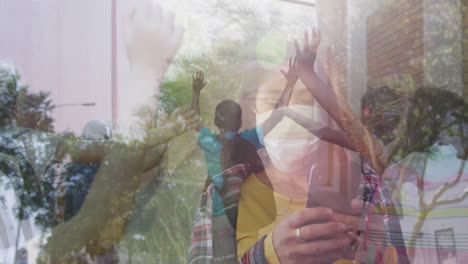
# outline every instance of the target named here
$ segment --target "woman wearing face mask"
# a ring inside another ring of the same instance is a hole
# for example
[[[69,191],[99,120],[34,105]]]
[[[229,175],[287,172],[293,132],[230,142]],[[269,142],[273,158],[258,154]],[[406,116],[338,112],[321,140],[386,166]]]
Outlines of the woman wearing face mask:
[[[313,166],[327,160],[323,150],[328,146],[289,117],[285,117],[261,140],[265,146],[266,154],[265,170],[252,174],[248,166],[240,165],[223,172],[226,183],[223,196],[225,207],[237,212],[230,221],[221,221],[213,216],[213,208],[209,189],[202,195],[200,206],[195,215],[188,263],[232,263],[238,261],[242,263],[353,263],[356,251],[358,227],[361,218],[337,214],[332,209],[323,207],[305,208],[309,177]],[[245,104],[250,99],[254,99],[257,125],[269,117],[277,100],[280,96],[285,81],[287,85],[299,77],[294,66],[283,78],[275,72],[266,72],[257,68],[249,69],[243,83],[244,90],[254,86],[254,96],[242,96],[247,100],[240,100]],[[288,104],[284,109],[306,116],[315,116],[313,104],[314,98],[302,82],[298,82]],[[394,250],[389,249],[377,253],[368,251],[370,256],[361,256],[360,261],[370,260],[382,263],[397,263]],[[366,179],[378,178],[370,166],[366,165]],[[372,197],[377,190],[370,179],[367,194]],[[360,211],[363,207],[363,201],[353,201],[352,207]],[[324,125],[318,122],[319,128]]]
[[[269,162],[266,162],[265,170],[247,178],[241,188],[240,194],[236,234],[238,259],[242,262],[252,258],[252,249],[260,245],[263,237],[264,255],[268,263],[330,263],[343,257],[354,241],[346,235],[351,222],[346,223],[338,221],[338,216],[329,208],[305,208],[308,182],[312,166],[325,163],[328,156],[320,157],[328,146],[289,117],[285,117],[263,140]],[[257,91],[256,110],[256,122],[260,123],[271,114],[267,98],[275,97],[276,83],[281,83],[278,77],[271,73]],[[314,116],[313,98],[300,81],[295,89],[288,106],[284,107],[283,111],[291,111],[307,116]],[[323,123],[317,121],[317,127],[324,127]],[[272,197],[269,201],[266,197]]]

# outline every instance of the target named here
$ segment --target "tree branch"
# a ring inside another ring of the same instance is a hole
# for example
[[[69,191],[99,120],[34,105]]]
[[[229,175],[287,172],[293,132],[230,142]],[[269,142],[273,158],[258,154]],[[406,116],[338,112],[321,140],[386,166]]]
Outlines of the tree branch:
[[[435,202],[433,207],[444,205],[455,203],[457,203],[462,202],[467,196],[468,198],[468,188],[466,188],[461,196],[457,198],[453,199],[438,201]]]

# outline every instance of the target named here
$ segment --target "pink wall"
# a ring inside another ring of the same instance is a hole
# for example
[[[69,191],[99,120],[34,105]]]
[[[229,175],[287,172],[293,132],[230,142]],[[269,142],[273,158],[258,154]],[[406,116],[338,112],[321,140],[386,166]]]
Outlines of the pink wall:
[[[87,121],[93,119],[102,119],[111,121],[112,100],[111,95],[111,0],[82,0],[78,1],[66,0],[0,0],[0,59],[13,64],[21,74],[23,83],[28,84],[32,91],[50,91],[55,104],[95,102],[96,106],[92,107],[72,106],[58,107],[54,113],[56,131],[62,131],[69,129],[80,134],[82,128]]]

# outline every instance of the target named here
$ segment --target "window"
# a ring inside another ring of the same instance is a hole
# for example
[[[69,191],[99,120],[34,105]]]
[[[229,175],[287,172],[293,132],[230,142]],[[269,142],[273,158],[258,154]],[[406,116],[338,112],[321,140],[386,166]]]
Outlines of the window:
[[[448,229],[446,229],[440,230],[435,232],[436,237],[437,251],[439,263],[444,264],[457,264],[456,248],[454,234],[454,232],[452,228]]]

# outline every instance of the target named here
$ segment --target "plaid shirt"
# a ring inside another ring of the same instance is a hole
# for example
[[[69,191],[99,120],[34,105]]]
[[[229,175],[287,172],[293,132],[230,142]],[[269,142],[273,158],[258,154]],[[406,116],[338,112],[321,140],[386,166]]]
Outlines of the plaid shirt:
[[[213,217],[213,204],[212,199],[215,189],[212,183],[202,195],[194,217],[189,254],[187,263],[192,264],[197,263],[267,263],[264,253],[264,244],[265,236],[258,241],[237,261],[236,226],[240,192],[243,181],[252,173],[246,165],[238,165],[223,172],[225,183],[221,192],[224,202],[226,215],[217,216]],[[391,200],[390,192],[387,190],[374,170],[363,161],[360,189],[360,197],[356,198],[372,203],[376,207],[368,208],[362,215],[361,225],[368,231],[371,227],[371,217],[381,217],[384,223],[387,241],[396,248],[398,255],[398,263],[403,264],[409,263],[404,244],[398,218]],[[361,255],[365,255],[369,263],[379,263],[379,257],[372,245],[374,238],[381,236],[369,232],[364,241],[364,245],[360,246]]]

